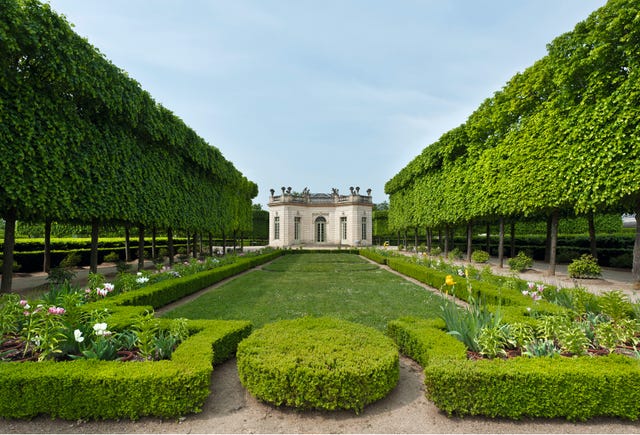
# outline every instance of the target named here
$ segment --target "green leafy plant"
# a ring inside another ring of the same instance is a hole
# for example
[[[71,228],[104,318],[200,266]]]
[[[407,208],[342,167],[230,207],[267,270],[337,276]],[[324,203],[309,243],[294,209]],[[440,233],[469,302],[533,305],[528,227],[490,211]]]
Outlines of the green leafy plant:
[[[527,344],[522,354],[531,357],[551,357],[559,355],[560,351],[555,345],[552,340],[543,339],[541,340],[535,340]]]
[[[502,325],[493,325],[489,327],[485,327],[481,329],[476,340],[481,354],[489,358],[495,358],[499,356],[506,356],[507,354],[505,348],[510,345],[509,340],[509,336],[508,325],[504,324]]]
[[[519,251],[516,257],[510,258],[507,262],[511,270],[519,272],[522,272],[532,267],[533,265],[533,259],[527,255],[523,251]]]
[[[104,261],[107,262],[117,263],[120,259],[120,256],[114,251],[113,251],[108,254],[104,256]]]
[[[489,260],[490,256],[488,252],[481,250],[476,250],[472,252],[471,258],[473,262],[478,263],[487,263]]]
[[[64,259],[60,262],[59,267],[66,269],[71,269],[76,267],[80,264],[81,258],[80,253],[76,251],[71,251],[66,255]]]
[[[597,264],[597,260],[593,256],[589,254],[584,254],[578,259],[574,259],[568,267],[568,273],[571,278],[577,278],[590,279],[597,278],[601,276],[601,267]]]
[[[448,252],[447,258],[452,261],[454,260],[458,260],[463,258],[463,253],[459,248],[455,248]]]
[[[47,280],[51,286],[60,286],[64,284],[72,281],[76,276],[76,272],[70,269],[61,267],[55,267],[50,269],[49,274],[48,272]]]

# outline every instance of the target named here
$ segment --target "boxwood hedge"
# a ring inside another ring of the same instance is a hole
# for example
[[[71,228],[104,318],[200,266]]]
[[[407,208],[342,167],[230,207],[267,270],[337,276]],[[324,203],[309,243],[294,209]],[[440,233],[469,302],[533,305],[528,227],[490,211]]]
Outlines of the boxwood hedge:
[[[284,405],[302,409],[322,409],[326,410],[351,409],[358,413],[367,405],[387,395],[397,384],[399,377],[399,360],[397,347],[389,338],[372,328],[338,319],[305,317],[293,320],[285,320],[270,324],[256,331],[238,346],[237,358],[240,380],[250,393],[260,399],[278,406]]]
[[[405,318],[390,322],[388,329],[402,351],[422,365],[424,369],[427,396],[437,407],[451,415],[477,415],[518,419],[526,417],[537,417],[550,418],[561,417],[571,420],[584,420],[595,417],[619,417],[635,420],[640,416],[640,363],[636,359],[614,354],[602,357],[548,358],[536,358],[520,357],[506,360],[500,359],[473,361],[466,358],[466,350],[460,342],[442,330],[431,320]]]
[[[77,419],[138,418],[144,416],[173,417],[199,411],[209,394],[212,366],[234,356],[238,343],[251,334],[251,323],[247,321],[189,320],[188,326],[192,334],[173,352],[171,360],[160,361],[130,362],[85,360],[58,362],[50,361],[21,363],[7,362],[0,363],[0,416],[7,418],[30,418],[42,414],[73,420]],[[85,305],[85,310],[106,309],[111,312],[110,328],[116,331],[126,329],[135,316],[199,290],[220,280],[275,258],[280,252],[276,251],[265,255],[244,258],[235,264],[168,281]]]

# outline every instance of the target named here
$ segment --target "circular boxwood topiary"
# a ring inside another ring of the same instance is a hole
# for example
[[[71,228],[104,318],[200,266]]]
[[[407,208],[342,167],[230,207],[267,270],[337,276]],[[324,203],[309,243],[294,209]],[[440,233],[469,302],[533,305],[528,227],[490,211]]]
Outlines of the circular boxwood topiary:
[[[258,330],[239,344],[237,354],[238,371],[241,382],[250,393],[261,400],[278,406],[284,405],[302,409],[321,409],[325,410],[352,409],[358,413],[368,404],[385,397],[397,384],[399,377],[399,360],[397,347],[392,340],[376,330],[362,325],[326,317],[320,318],[305,317],[293,320],[285,320],[270,324]]]

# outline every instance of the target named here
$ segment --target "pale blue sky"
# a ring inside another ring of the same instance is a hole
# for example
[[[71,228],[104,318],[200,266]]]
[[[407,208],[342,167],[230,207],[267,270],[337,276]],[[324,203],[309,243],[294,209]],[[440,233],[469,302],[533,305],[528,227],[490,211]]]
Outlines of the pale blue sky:
[[[522,71],[547,53],[545,45],[605,4],[606,0],[424,0],[420,1],[340,0],[307,1],[299,0],[50,0],[51,8],[65,15],[79,33],[148,91],[156,100],[178,116],[260,187],[256,201],[266,207],[270,188],[290,186],[296,191],[329,192],[334,186],[344,193],[351,185],[373,190],[374,203],[385,201],[384,184],[421,151],[447,131],[463,123],[483,100],[501,88],[517,72]]]

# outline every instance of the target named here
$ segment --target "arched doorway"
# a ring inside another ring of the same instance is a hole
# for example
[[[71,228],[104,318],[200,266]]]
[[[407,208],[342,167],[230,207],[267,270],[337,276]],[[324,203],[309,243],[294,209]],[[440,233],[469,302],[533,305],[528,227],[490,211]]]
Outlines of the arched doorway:
[[[326,219],[321,216],[315,219],[315,242],[318,243],[324,243],[326,240]]]

